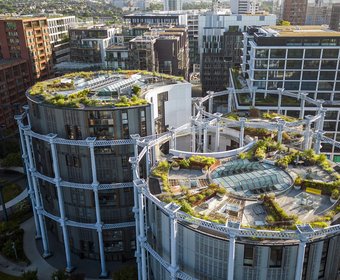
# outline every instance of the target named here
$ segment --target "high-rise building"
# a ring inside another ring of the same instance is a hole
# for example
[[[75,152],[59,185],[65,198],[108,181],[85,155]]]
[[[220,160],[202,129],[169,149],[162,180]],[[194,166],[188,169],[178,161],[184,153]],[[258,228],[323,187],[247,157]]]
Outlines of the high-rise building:
[[[332,7],[330,23],[330,29],[337,31],[340,31],[340,3],[334,3]]]
[[[154,71],[171,75],[180,76],[188,80],[189,61],[188,46],[188,37],[187,28],[178,26],[177,27],[165,28],[164,27],[155,29],[150,28],[150,32],[143,32],[144,35],[136,37],[129,41],[128,46],[126,46],[119,44],[111,46],[107,51],[107,59],[108,65],[116,66],[120,65],[127,69]]]
[[[0,32],[1,58],[8,59],[20,58],[26,60],[29,65],[29,71],[30,75],[33,80],[45,79],[51,76],[53,72],[52,48],[50,43],[47,20],[46,17],[35,17],[17,18],[11,17],[13,18],[0,18]]]
[[[249,92],[244,94],[242,100],[248,100],[245,104],[264,110],[270,110],[279,107],[284,114],[301,118],[318,109],[314,106],[301,110],[300,103],[292,100],[288,97],[284,97],[278,106],[277,95],[273,96],[270,92],[274,92],[279,88],[289,91],[294,95],[305,95],[314,100],[322,100],[323,105],[327,110],[323,129],[329,138],[339,141],[340,137],[338,125],[340,109],[339,105],[340,95],[340,66],[338,62],[340,57],[340,33],[330,30],[323,26],[272,26],[260,28],[249,28],[244,34],[244,40],[242,70],[245,80],[234,83],[238,89],[248,88]],[[323,143],[321,151],[327,154],[336,162],[340,162],[340,149],[328,143]]]
[[[282,16],[283,20],[288,21],[293,25],[303,25],[305,24],[307,8],[308,0],[284,0],[283,7],[283,14]]]
[[[182,9],[182,0],[164,0],[163,3],[164,7],[164,11],[181,11]]]
[[[106,276],[109,266],[105,261],[124,261],[134,258],[136,246],[136,237],[133,206],[134,196],[132,180],[135,176],[131,171],[131,164],[129,158],[135,156],[137,151],[134,146],[135,142],[152,140],[154,135],[173,127],[179,127],[190,120],[191,112],[191,85],[179,79],[161,77],[156,73],[143,73],[128,71],[120,73],[102,72],[91,72],[71,73],[57,79],[49,80],[34,85],[27,93],[30,121],[29,126],[22,126],[27,124],[24,119],[20,126],[24,154],[29,155],[26,162],[29,186],[35,197],[32,197],[37,236],[42,238],[44,256],[50,255],[49,240],[46,229],[63,244],[66,260],[66,270],[72,270],[71,252],[85,258],[100,260],[101,276]],[[145,176],[151,171],[142,162],[139,166],[139,172]],[[154,155],[147,153],[146,162]]]
[[[198,23],[199,15],[204,12],[194,10],[192,11],[188,11],[187,18],[188,33],[189,47],[189,56],[190,72],[199,72],[200,61],[198,41]]]
[[[157,60],[155,49],[155,45],[157,36],[152,36],[139,36],[129,41],[129,45],[130,65],[131,69],[141,69],[153,72],[156,71],[158,66],[156,62]]]
[[[48,29],[49,31],[50,42],[52,46],[53,60],[54,64],[55,64],[70,60],[69,32],[68,31],[71,26],[75,26],[76,22],[75,16],[61,16],[59,17],[55,17],[47,18]]]
[[[231,8],[231,12],[234,14],[254,14],[259,11],[259,2],[256,0],[233,0],[231,1],[230,2]]]
[[[26,98],[25,93],[28,87],[32,85],[32,81],[30,76],[29,65],[27,61],[23,59],[9,59],[8,60],[0,59],[0,127],[8,129],[16,129],[16,124],[14,119],[14,115],[20,113],[22,105],[26,104]]]
[[[105,59],[106,53],[105,51],[108,46],[114,43],[114,36],[116,32],[116,28],[109,27],[102,25],[94,25],[96,26],[77,27],[73,27],[69,29],[70,44],[70,58],[71,62],[79,62],[91,64],[100,64],[105,65],[106,61]]]
[[[321,25],[325,24],[329,25],[330,21],[331,13],[331,7],[328,5],[314,5],[310,4],[307,6],[306,19],[305,24],[308,25]]]
[[[170,12],[166,12],[144,13],[139,13],[124,15],[123,18],[124,19],[126,24],[135,25],[158,25],[156,26],[182,25],[186,26],[187,24],[187,14],[183,12],[179,11],[172,11]]]
[[[241,55],[242,41],[243,37],[242,32],[245,31],[247,26],[252,25],[271,25],[276,23],[276,16],[274,15],[263,14],[247,15],[232,15],[216,12],[208,12],[205,14],[199,16],[199,29],[198,38],[200,57],[200,74],[202,85],[203,95],[207,91],[219,91],[225,89],[229,84],[229,69],[235,65],[239,65],[241,62]]]

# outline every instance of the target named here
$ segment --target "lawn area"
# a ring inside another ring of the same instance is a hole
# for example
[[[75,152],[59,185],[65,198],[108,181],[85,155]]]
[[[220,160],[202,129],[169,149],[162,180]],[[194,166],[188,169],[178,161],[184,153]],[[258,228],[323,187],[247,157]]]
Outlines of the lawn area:
[[[5,186],[2,191],[5,203],[11,200],[21,193],[22,191],[21,187],[19,185],[12,183],[6,184],[6,182],[5,182],[1,184],[4,184]]]
[[[15,276],[14,276],[6,274],[0,271],[0,279],[3,280],[18,280],[23,278]]]

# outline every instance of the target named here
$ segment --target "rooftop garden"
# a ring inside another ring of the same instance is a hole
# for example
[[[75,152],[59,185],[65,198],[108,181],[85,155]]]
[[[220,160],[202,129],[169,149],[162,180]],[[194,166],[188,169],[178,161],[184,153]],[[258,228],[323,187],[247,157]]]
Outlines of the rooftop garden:
[[[239,158],[254,161],[260,161],[267,159],[291,174],[300,169],[304,172],[294,174],[294,188],[276,198],[274,193],[269,192],[258,196],[258,202],[254,202],[264,209],[263,225],[257,225],[247,222],[242,226],[249,227],[279,230],[296,229],[296,225],[304,223],[303,215],[297,210],[306,206],[296,204],[298,200],[296,192],[293,196],[289,194],[297,187],[299,194],[316,193],[320,198],[324,199],[328,197],[328,203],[320,213],[316,212],[309,216],[307,221],[312,227],[319,228],[328,226],[336,214],[340,212],[339,198],[340,194],[340,175],[335,171],[325,155],[316,155],[313,150],[300,151],[278,143],[270,137],[259,140],[247,153],[240,153]],[[152,175],[159,178],[162,186],[162,192],[156,196],[165,203],[173,202],[181,206],[181,210],[195,217],[217,223],[224,224],[231,216],[220,210],[232,200],[239,200],[232,194],[227,192],[225,187],[212,182],[209,178],[209,172],[221,164],[217,159],[203,156],[192,156],[188,158],[177,158],[160,162],[152,171]],[[312,177],[313,173],[308,170],[315,167],[323,178],[329,179],[319,180]],[[176,173],[178,169],[183,169],[180,174],[188,174],[187,178],[179,179]],[[285,197],[290,197],[289,207],[280,200]],[[242,213],[238,217],[242,225]],[[241,206],[239,211],[244,212]],[[333,203],[329,202],[331,198]]]
[[[118,93],[110,93],[109,98],[105,99],[98,98],[102,93],[94,91],[88,86],[77,88],[75,81],[78,79],[84,79],[86,82],[104,75],[109,75],[120,74],[124,78],[128,78],[134,74],[140,74],[142,75],[177,81],[183,81],[183,78],[160,73],[137,70],[119,70],[115,72],[101,70],[103,71],[89,72],[78,72],[70,73],[56,79],[39,82],[32,86],[29,92],[30,95],[45,103],[60,107],[81,108],[85,106],[91,107],[100,106],[108,106],[121,107],[138,106],[147,104],[147,101],[141,97],[142,91],[141,87],[136,84],[131,87],[131,94],[123,95],[118,96]]]

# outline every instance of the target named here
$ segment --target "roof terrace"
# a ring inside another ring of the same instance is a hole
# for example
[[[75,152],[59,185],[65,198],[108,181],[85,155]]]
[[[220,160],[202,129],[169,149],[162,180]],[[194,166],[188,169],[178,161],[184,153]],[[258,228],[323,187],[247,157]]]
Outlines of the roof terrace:
[[[308,223],[317,229],[328,226],[334,215],[340,211],[337,201],[339,197],[340,183],[340,175],[334,170],[333,165],[324,155],[316,155],[312,150],[300,151],[278,143],[269,137],[257,142],[248,152],[239,154],[236,158],[217,159],[210,157],[195,155],[185,158],[174,156],[160,162],[152,171],[152,176],[160,178],[161,183],[157,191],[153,188],[154,195],[166,203],[173,202],[181,206],[181,210],[198,218],[224,224],[228,221],[239,222],[244,227],[275,229],[279,228],[288,229],[295,229],[297,224]]]
[[[28,97],[37,102],[41,102],[57,106],[64,107],[80,108],[102,106],[117,107],[123,107],[144,105],[148,102],[142,97],[150,87],[179,83],[184,81],[183,77],[178,77],[162,74],[136,70],[126,71],[121,70],[116,72],[110,71],[84,72],[78,72],[67,74],[61,77],[37,83],[29,89],[27,93]]]

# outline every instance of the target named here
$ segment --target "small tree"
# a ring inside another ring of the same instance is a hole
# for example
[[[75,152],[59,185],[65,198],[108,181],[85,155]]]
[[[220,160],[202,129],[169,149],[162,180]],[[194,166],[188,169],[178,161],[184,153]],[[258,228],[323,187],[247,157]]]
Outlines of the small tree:
[[[37,270],[33,271],[27,271],[22,274],[21,277],[22,280],[38,280],[37,271]]]

